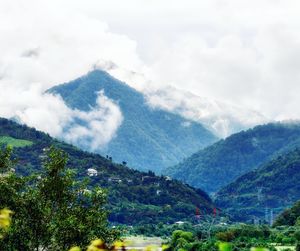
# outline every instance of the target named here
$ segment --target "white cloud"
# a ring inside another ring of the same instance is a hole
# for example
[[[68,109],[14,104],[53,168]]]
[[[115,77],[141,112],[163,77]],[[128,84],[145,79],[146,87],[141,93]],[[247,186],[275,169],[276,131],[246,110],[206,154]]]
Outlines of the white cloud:
[[[138,71],[141,64],[139,58],[136,53],[136,42],[123,35],[119,35],[109,32],[107,24],[66,7],[61,9],[60,1],[48,1],[30,0],[25,2],[20,0],[11,1],[5,0],[1,1],[0,16],[1,23],[0,32],[2,38],[0,42],[1,56],[0,64],[1,74],[27,83],[39,82],[46,88],[55,84],[73,79],[86,73],[100,59],[106,61],[113,61],[121,67],[133,68]]]
[[[28,90],[11,81],[1,80],[0,105],[0,117],[15,118],[19,120],[20,122],[25,123],[32,127],[34,127],[47,132],[54,136],[60,136],[64,125],[70,120],[71,114],[71,110],[65,106],[64,102],[61,99],[48,94],[42,95],[40,85],[34,85],[28,86]]]
[[[93,151],[100,148],[104,147],[115,135],[119,126],[121,125],[123,118],[122,114],[118,106],[112,101],[105,97],[104,92],[100,91],[98,95],[97,101],[97,105],[91,111],[83,112],[76,109],[73,113],[73,121],[76,120],[76,123],[67,125],[69,129],[64,132],[64,137],[67,141]]]

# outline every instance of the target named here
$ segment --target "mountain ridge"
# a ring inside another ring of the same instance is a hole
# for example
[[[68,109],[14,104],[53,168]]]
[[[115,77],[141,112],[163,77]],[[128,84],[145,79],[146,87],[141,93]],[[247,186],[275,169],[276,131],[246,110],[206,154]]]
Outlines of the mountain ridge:
[[[270,160],[280,154],[294,148],[296,146],[300,145],[300,124],[296,123],[269,123],[269,124],[257,126],[251,129],[234,134],[223,140],[223,139],[204,149],[199,151],[175,166],[169,167],[165,169],[164,173],[196,187],[198,187],[208,192],[215,192],[233,181],[240,176],[254,169],[265,162]]]

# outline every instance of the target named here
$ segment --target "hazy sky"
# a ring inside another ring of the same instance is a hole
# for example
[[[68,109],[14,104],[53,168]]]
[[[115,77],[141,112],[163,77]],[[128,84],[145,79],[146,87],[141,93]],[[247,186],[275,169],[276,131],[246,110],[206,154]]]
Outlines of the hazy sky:
[[[272,119],[300,118],[300,0],[200,0],[104,0],[0,0],[0,86],[0,116],[16,115],[29,124],[47,131],[52,130],[57,123],[66,123],[74,112],[64,107],[58,118],[52,104],[63,106],[62,101],[51,97],[41,100],[41,92],[51,86],[77,77],[87,72],[93,65],[111,61],[123,69],[141,74],[157,86],[173,85],[178,88],[190,91],[200,96],[221,100],[259,111]],[[56,118],[49,124],[49,114]],[[43,112],[42,107],[47,110],[47,114],[42,116]],[[60,129],[56,128],[56,134],[60,134]]]

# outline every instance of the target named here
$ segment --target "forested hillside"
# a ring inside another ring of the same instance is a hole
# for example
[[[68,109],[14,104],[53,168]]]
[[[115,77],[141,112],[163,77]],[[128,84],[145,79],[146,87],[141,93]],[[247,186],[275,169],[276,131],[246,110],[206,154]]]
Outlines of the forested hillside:
[[[279,213],[285,208],[291,205],[295,202],[300,199],[300,149],[296,149],[275,159],[248,173],[239,178],[234,182],[222,189],[217,194],[216,201],[217,205],[225,209],[231,217],[237,220],[249,220],[258,217],[264,220],[265,210],[269,215],[272,211],[274,215]]]
[[[260,165],[271,160],[280,154],[288,151],[300,145],[300,127],[299,123],[272,123],[270,124],[258,126],[252,129],[235,134],[208,147],[196,153],[179,164],[166,169],[165,173],[175,178],[183,181],[195,187],[201,188],[207,192],[215,192],[232,182],[240,176],[256,168]]]
[[[208,195],[199,189],[195,189],[178,181],[176,181],[164,176],[156,176],[151,172],[140,172],[129,168],[122,164],[113,163],[109,158],[105,158],[97,154],[88,153],[68,144],[55,140],[48,135],[23,125],[4,119],[0,119],[0,142],[4,142],[2,146],[12,142],[14,155],[18,160],[16,171],[21,174],[28,175],[41,170],[41,164],[45,156],[45,152],[52,144],[68,153],[69,159],[67,166],[74,169],[78,172],[78,179],[90,178],[93,185],[98,185],[107,189],[109,194],[109,198],[110,222],[129,224],[155,223],[159,222],[170,223],[180,220],[192,220],[194,216],[196,207],[200,208],[202,213],[211,213],[213,206]]]
[[[81,111],[89,111],[95,108],[97,104],[97,99],[99,91],[104,91],[104,95],[114,102],[119,107],[123,117],[122,123],[118,129],[115,135],[106,147],[99,147],[93,150],[98,153],[111,156],[118,162],[126,161],[132,167],[142,170],[151,170],[159,173],[162,168],[175,164],[196,151],[218,140],[210,131],[200,124],[186,119],[178,115],[158,109],[151,108],[148,104],[143,94],[137,91],[126,84],[114,78],[106,72],[99,70],[94,70],[86,75],[70,82],[51,88],[48,92],[61,96],[66,103],[70,108],[77,109]],[[88,151],[92,142],[84,142],[79,140],[76,145]],[[77,121],[71,126],[75,126],[83,122]]]

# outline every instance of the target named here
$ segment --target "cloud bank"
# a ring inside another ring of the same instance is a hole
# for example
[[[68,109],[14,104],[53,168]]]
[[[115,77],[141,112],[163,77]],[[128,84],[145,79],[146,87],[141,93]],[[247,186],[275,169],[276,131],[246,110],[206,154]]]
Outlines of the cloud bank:
[[[107,20],[112,31],[126,33],[137,42],[137,51],[148,67],[147,79],[150,79],[159,86],[170,84],[174,86],[194,93],[199,96],[217,100],[222,100],[252,110],[257,110],[264,114],[271,119],[279,120],[284,119],[298,119],[300,115],[299,105],[300,79],[299,73],[300,59],[300,2],[296,0],[206,0],[202,1],[194,0],[169,0],[161,1],[157,0],[147,1],[132,0],[124,1],[113,0],[101,8],[95,8],[83,7],[85,13],[99,19]],[[78,9],[81,1],[75,1]]]

